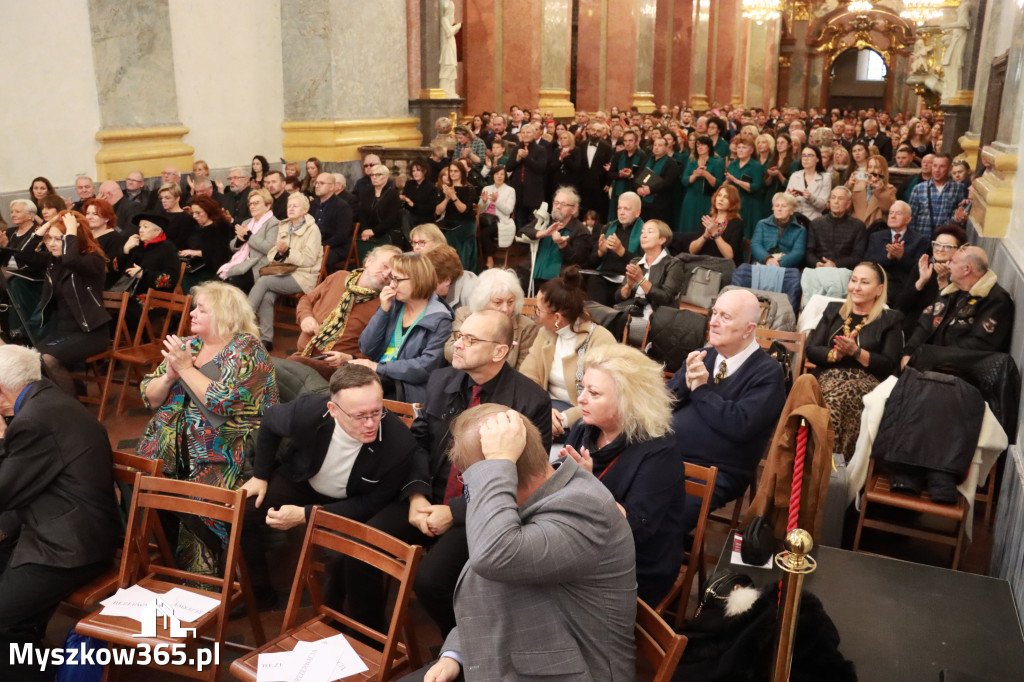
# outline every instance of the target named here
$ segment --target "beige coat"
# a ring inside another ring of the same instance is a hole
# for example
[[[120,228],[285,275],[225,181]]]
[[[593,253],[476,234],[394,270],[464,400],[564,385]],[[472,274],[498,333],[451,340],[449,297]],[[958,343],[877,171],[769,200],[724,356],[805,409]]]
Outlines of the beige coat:
[[[852,191],[853,215],[868,226],[873,222],[879,219],[886,219],[889,209],[896,199],[896,191],[893,185],[887,183],[883,190],[873,192],[869,201],[866,192],[866,183],[859,181],[856,182]]]
[[[312,216],[305,214],[302,225],[295,232],[290,232],[290,221],[282,221],[278,227],[277,239],[288,242],[289,248],[284,263],[294,264],[299,267],[290,274],[306,294],[316,286],[320,274],[323,248],[321,244],[321,233]],[[268,259],[271,263],[277,254],[276,242],[268,253]]]
[[[538,326],[539,331],[527,357],[520,368],[520,372],[535,382],[547,391],[551,366],[553,361],[557,338],[556,334]],[[574,406],[565,413],[570,426],[576,422],[582,414],[577,404],[578,400],[575,384],[577,370],[578,354],[574,353],[563,359],[563,372],[571,402]],[[617,343],[610,331],[592,322],[582,324],[583,330],[578,335],[573,349],[577,352],[587,337],[587,332],[592,330],[588,349],[597,346]]]

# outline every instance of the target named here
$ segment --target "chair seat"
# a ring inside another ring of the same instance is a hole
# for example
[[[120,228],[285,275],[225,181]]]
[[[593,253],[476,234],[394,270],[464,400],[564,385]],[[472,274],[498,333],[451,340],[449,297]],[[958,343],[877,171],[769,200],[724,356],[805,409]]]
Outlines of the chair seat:
[[[67,597],[64,601],[77,608],[84,610],[94,608],[98,602],[115,593],[117,588],[119,575],[119,568],[113,568],[84,585]]]
[[[890,491],[890,479],[884,475],[877,475],[872,478],[865,491],[865,497],[871,502],[937,516],[955,521],[962,520],[967,510],[966,500],[958,494],[957,505],[948,505],[931,502],[928,492],[923,492],[919,497]]]
[[[162,342],[159,344],[147,344],[120,350],[113,351],[112,355],[115,359],[126,362],[139,363],[156,363],[163,359],[162,352],[163,346]]]
[[[316,642],[342,633],[323,622],[323,617],[317,617],[273,640],[259,650],[250,653],[234,661],[230,669],[231,675],[239,680],[254,682],[257,678],[258,653],[281,653],[293,650],[299,641]],[[372,679],[379,673],[381,653],[356,639],[346,635],[346,639],[367,666],[369,670],[342,679],[348,680]]]

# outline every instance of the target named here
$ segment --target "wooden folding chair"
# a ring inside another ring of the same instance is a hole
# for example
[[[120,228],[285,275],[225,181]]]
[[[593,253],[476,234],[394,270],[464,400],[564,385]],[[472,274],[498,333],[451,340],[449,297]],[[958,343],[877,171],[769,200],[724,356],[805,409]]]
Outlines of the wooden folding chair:
[[[67,604],[83,611],[89,611],[95,608],[98,602],[113,594],[117,589],[120,573],[122,548],[118,547],[115,558],[115,566],[89,583],[81,587],[63,601]],[[115,484],[119,484],[117,493],[122,496],[126,489],[134,490],[136,475],[140,473],[146,476],[161,476],[161,460],[146,458],[129,453],[115,450],[113,454],[113,469]],[[165,543],[157,549],[161,552],[160,557],[167,565],[173,565],[173,558],[169,547]],[[158,545],[163,539],[163,533],[158,533]]]
[[[279,295],[275,303],[274,314],[274,327],[295,332],[301,331],[300,327],[295,321],[297,304],[305,293],[285,294]],[[322,255],[321,266],[316,285],[320,284],[327,276],[327,263],[330,247],[324,245]]]
[[[409,403],[392,400],[383,400],[384,406],[388,411],[397,415],[407,427],[411,427],[418,413],[422,406],[420,403]]]
[[[667,682],[671,680],[687,644],[687,638],[683,635],[678,634],[648,605],[643,600],[637,599],[637,617],[634,631],[637,653],[637,679],[655,682]]]
[[[346,518],[331,514],[318,506],[311,516],[282,626],[282,634],[265,645],[235,661],[230,668],[231,675],[240,680],[256,681],[259,654],[291,651],[299,641],[316,641],[340,634],[334,623],[358,635],[359,640],[345,633],[345,637],[369,668],[360,678],[387,681],[395,671],[405,667],[415,669],[418,665],[414,644],[408,641],[410,628],[406,625],[406,612],[416,568],[422,555],[422,547],[404,543],[382,532]],[[317,562],[313,556],[318,547],[369,564],[398,582],[398,590],[387,634],[376,631],[323,604],[317,579]],[[304,592],[309,592],[315,616],[300,625],[295,625]],[[380,644],[380,649],[367,645],[366,640]],[[399,632],[405,633],[405,641],[400,641]]]
[[[760,346],[766,351],[775,340],[792,353],[791,369],[792,373],[791,380],[793,381],[805,371],[805,356],[806,332],[789,332],[773,330],[766,328],[758,327],[756,331],[756,338]]]
[[[88,391],[78,397],[80,401],[87,404],[95,404],[99,406],[98,420],[103,421],[112,381],[114,363],[112,359],[113,350],[126,348],[131,342],[131,334],[127,328],[126,313],[130,298],[128,292],[102,292],[102,303],[115,321],[111,345],[104,351],[89,357],[84,361],[85,371],[71,374],[74,380],[96,384],[99,394],[98,398],[88,395]]]
[[[861,503],[861,509],[852,550],[859,553],[863,528],[869,528],[946,545],[953,548],[952,569],[958,570],[965,545],[968,505],[966,499],[958,493],[956,505],[937,504],[931,501],[926,490],[917,496],[891,492],[889,476],[875,472],[876,459],[870,459],[867,481]],[[952,533],[944,533],[929,527],[914,525],[905,525],[888,520],[868,517],[868,508],[881,506],[892,507],[939,518],[955,524]]]
[[[173,319],[178,315],[177,324],[173,333],[180,337],[184,336],[189,320],[189,313],[192,300],[190,295],[175,294],[149,289],[144,301],[139,324],[132,344],[126,347],[112,350],[110,372],[113,372],[116,364],[120,363],[125,366],[123,380],[119,394],[116,411],[117,417],[124,413],[124,402],[134,377],[140,382],[144,375],[162,361],[163,340],[170,333]],[[159,333],[155,332],[150,317],[154,310],[163,312]]]
[[[107,642],[115,648],[133,648],[140,644],[165,645],[169,653],[171,645],[183,645],[187,658],[195,659],[197,650],[204,647],[243,646],[226,642],[225,636],[232,607],[245,601],[257,646],[266,641],[241,556],[240,537],[247,493],[241,489],[234,491],[186,481],[143,476],[140,472],[137,476],[122,558],[118,587],[127,588],[136,584],[160,595],[176,588],[219,600],[218,606],[192,622],[184,622],[181,627],[194,628],[194,632],[172,636],[167,627],[167,619],[158,618],[155,637],[135,637],[142,633],[142,624],[132,618],[104,615],[99,610],[78,622],[75,632]],[[208,575],[154,563],[147,540],[159,522],[159,512],[192,517],[201,522],[204,517],[227,524],[229,531],[222,571],[217,575]],[[208,668],[200,671],[189,665],[161,664],[153,658],[149,666],[197,679],[216,680],[219,661],[215,660]],[[110,678],[125,670],[125,666],[109,665],[104,678]],[[201,583],[210,589],[197,588],[195,583]],[[134,672],[131,679],[139,679],[140,675]]]
[[[697,523],[693,533],[693,543],[686,557],[686,563],[682,566],[674,584],[654,610],[663,617],[669,610],[675,614],[675,628],[680,627],[685,617],[694,577],[698,576],[702,585],[706,578],[705,562],[705,532],[718,470],[714,465],[708,468],[685,462],[685,495],[701,498],[701,505]]]
[[[344,263],[337,266],[341,269],[349,270],[354,269],[350,266],[354,264],[355,269],[361,267],[357,244],[357,240],[359,239],[360,229],[358,222],[353,222],[352,237],[349,250]]]
[[[182,261],[180,265],[179,276],[176,284],[172,292],[172,293],[181,295],[183,293],[182,286],[182,282],[188,266],[188,261]]]

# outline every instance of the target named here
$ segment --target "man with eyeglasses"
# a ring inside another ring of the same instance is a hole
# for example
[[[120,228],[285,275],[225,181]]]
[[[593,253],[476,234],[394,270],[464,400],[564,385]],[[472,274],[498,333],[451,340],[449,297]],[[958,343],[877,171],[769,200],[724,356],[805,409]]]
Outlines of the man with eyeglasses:
[[[546,281],[559,275],[563,267],[571,265],[585,266],[590,259],[594,243],[594,238],[583,223],[579,222],[580,196],[572,187],[560,187],[555,194],[549,223],[544,229],[538,230],[536,218],[522,228],[522,233],[531,239],[539,240],[537,255],[533,270],[533,277],[536,290]],[[528,289],[529,269],[529,261],[520,266],[520,279],[524,289]]]
[[[140,207],[140,212],[151,208],[154,198],[145,184],[145,177],[141,171],[136,170],[129,173],[124,181],[125,191],[125,197]]]
[[[445,636],[455,625],[453,598],[456,582],[468,556],[465,525],[466,504],[459,472],[450,466],[447,454],[451,444],[449,428],[456,417],[470,407],[485,403],[497,403],[519,411],[539,427],[546,449],[551,445],[551,404],[547,392],[505,362],[514,337],[509,317],[497,311],[482,311],[468,316],[455,337],[452,366],[436,370],[431,375],[426,388],[427,397],[413,426],[413,432],[419,444],[399,500],[393,502],[373,517],[367,524],[406,542],[422,545],[430,550],[419,564],[414,589],[420,602]],[[357,592],[347,591],[353,618],[375,627],[384,626],[385,592],[379,578],[375,579],[372,571],[349,566],[347,576],[361,588]]]
[[[241,167],[234,167],[229,172],[228,179],[229,185],[222,190],[221,194],[216,195],[217,200],[231,215],[234,224],[239,225],[251,217],[248,206],[248,198],[251,190],[248,180],[248,175]]]
[[[362,166],[363,174],[356,182],[353,189],[353,193],[359,201],[357,203],[357,210],[365,195],[374,192],[374,188],[371,177],[373,168],[382,163],[380,157],[375,154],[368,154],[363,160]],[[385,186],[389,185],[394,187],[394,179],[389,177]]]
[[[314,189],[316,199],[311,202],[309,213],[314,219],[321,233],[321,245],[330,247],[327,263],[328,270],[334,270],[339,262],[347,257],[351,243],[353,222],[353,214],[350,206],[341,198],[335,195],[334,190],[336,185],[333,173],[321,172],[315,180]]]
[[[263,524],[281,532],[306,523],[314,506],[322,506],[326,511],[364,523],[396,498],[406,477],[417,442],[400,418],[384,409],[382,384],[374,370],[350,363],[337,370],[331,377],[329,399],[318,393],[300,395],[296,400],[267,409],[258,433],[252,477],[242,486],[248,493],[241,543],[255,597],[261,610],[275,606],[278,597],[271,583],[261,536]],[[278,450],[285,438],[290,441],[278,462]]]

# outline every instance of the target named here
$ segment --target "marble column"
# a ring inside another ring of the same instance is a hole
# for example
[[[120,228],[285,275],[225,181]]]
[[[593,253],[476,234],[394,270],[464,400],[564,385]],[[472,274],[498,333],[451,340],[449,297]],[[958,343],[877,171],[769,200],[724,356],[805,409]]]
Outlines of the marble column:
[[[969,17],[970,27],[964,46],[963,60],[960,72],[960,88],[953,96],[944,99],[941,108],[944,114],[944,131],[942,151],[956,155],[966,152],[961,143],[961,138],[968,133],[972,114],[973,92],[981,45],[986,4],[986,0],[975,0],[971,6]]]
[[[801,19],[793,19],[792,34],[795,40],[791,54],[791,67],[789,71],[789,77],[787,97],[787,101],[779,104],[802,108],[808,108],[807,96],[808,80],[808,71],[811,67],[807,46],[808,21],[806,16]]]
[[[121,180],[131,171],[140,170],[147,176],[158,175],[168,164],[190,171],[194,150],[181,140],[189,130],[180,123],[176,95],[168,0],[142,0],[126,3],[115,0],[89,0],[88,5],[101,126],[96,135],[102,146],[96,156],[97,180]]]
[[[976,61],[970,122],[968,130],[959,140],[961,146],[968,161],[972,163],[972,169],[977,162],[980,149],[980,138],[988,94],[989,79],[992,61],[996,56],[997,34],[1001,25],[1014,21],[1017,11],[1012,3],[1002,1],[986,2],[984,9],[980,4],[977,16],[977,24],[983,32]]]
[[[693,36],[691,43],[691,68],[690,91],[688,102],[689,106],[699,111],[708,109],[710,105],[708,98],[708,62],[706,58],[709,53],[709,43],[711,0],[693,0],[693,12],[692,16]]]
[[[406,36],[406,8],[404,0],[379,0],[371,5],[355,0],[290,0],[281,4],[282,55],[284,86],[283,152],[286,159],[304,159],[313,155],[327,162],[353,161],[360,158],[358,148],[363,145],[406,146],[421,144],[422,136],[417,127],[419,120],[409,116],[406,42],[394,36]]]
[[[730,104],[734,107],[745,105],[744,98],[746,62],[750,30],[755,23],[743,20],[741,4],[736,3],[733,13],[733,31],[735,38],[733,45],[733,58],[732,71],[730,75],[731,89],[731,97]]]
[[[575,107],[570,100],[569,79],[572,27],[572,0],[545,0],[543,7],[543,16],[541,30],[541,81],[537,108],[543,112],[551,112],[556,118],[572,118],[575,114]]]
[[[780,30],[780,20],[774,20],[760,24],[750,21],[744,21],[748,28],[744,55],[743,90],[743,104],[747,107],[759,107],[770,108],[776,95],[775,76],[779,62],[777,55],[778,34]]]
[[[653,79],[655,32],[655,26],[657,15],[657,0],[637,0],[635,9],[636,27],[636,42],[635,83],[632,101],[632,105],[637,107],[641,113],[649,113],[655,110]]]

